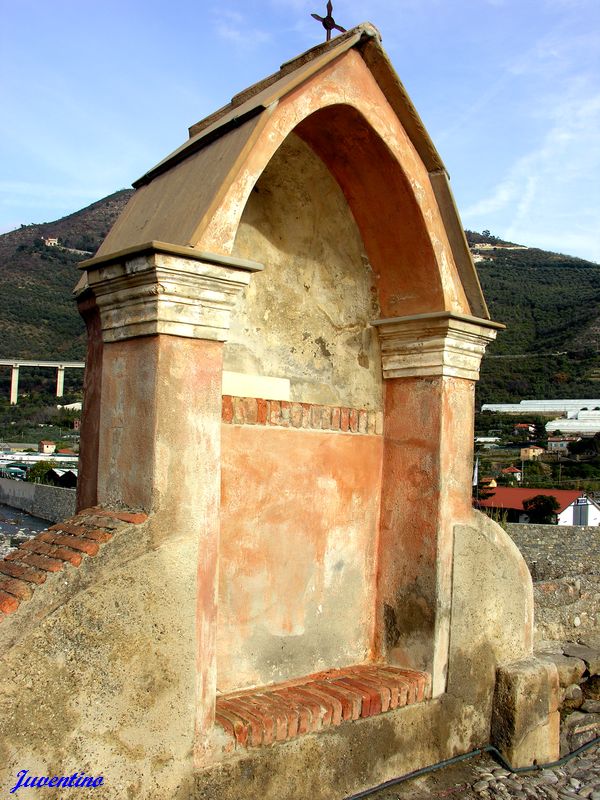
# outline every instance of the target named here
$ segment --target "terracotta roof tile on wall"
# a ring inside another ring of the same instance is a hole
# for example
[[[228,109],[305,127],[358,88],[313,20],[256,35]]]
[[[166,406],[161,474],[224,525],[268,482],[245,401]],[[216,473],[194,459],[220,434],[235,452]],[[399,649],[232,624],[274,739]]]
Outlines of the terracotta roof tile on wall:
[[[66,520],[56,524],[24,543],[16,550],[9,553],[0,563],[0,623],[8,615],[17,611],[21,603],[30,599],[38,586],[44,584],[50,574],[62,571],[68,565],[79,568],[84,558],[96,556],[103,544],[109,541],[117,530],[131,524],[140,524],[146,521],[147,514],[105,510],[101,508],[89,508]]]

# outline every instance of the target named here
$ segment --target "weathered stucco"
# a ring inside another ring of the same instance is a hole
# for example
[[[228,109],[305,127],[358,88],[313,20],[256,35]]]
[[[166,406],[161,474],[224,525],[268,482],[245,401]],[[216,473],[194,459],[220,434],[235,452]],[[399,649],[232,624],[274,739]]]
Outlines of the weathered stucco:
[[[530,654],[533,606],[531,583],[524,561],[506,533],[482,514],[470,512],[456,528],[452,556],[452,630],[449,654],[447,691],[432,701],[390,712],[382,716],[348,723],[321,733],[308,735],[294,741],[252,751],[197,773],[195,799],[200,800],[236,800],[241,785],[251,797],[277,798],[289,794],[290,782],[297,800],[338,800],[384,781],[489,743],[497,665]],[[540,737],[539,746],[553,741],[552,733]]]
[[[0,651],[3,655],[0,686],[0,784],[6,797],[20,769],[28,769],[32,775],[70,775],[75,772],[104,777],[101,793],[105,798],[144,797],[189,797],[196,710],[195,697],[195,580],[184,578],[188,565],[198,558],[195,543],[182,540],[152,549],[147,526],[125,526],[103,547],[101,555],[48,577],[46,582],[12,619],[6,619],[0,627]],[[17,796],[32,800],[42,790],[21,788]]]
[[[460,379],[439,377],[422,379],[412,378],[387,380],[385,389],[384,446],[381,511],[381,526],[377,594],[377,622],[378,650],[385,659],[433,672],[435,695],[445,689],[448,646],[451,576],[452,525],[469,518],[471,511],[468,490],[472,460],[471,439],[463,434],[472,427],[473,383]]]
[[[378,410],[382,407],[382,382],[377,334],[369,323],[380,316],[374,277],[356,225],[341,189],[323,163],[304,142],[292,133],[279,148],[253,188],[241,219],[233,250],[235,255],[260,261],[266,268],[251,281],[245,300],[236,311],[224,353],[225,368],[233,371],[282,377],[291,380],[291,399],[311,403],[339,404]]]
[[[510,538],[502,528],[480,512],[473,511],[469,520],[455,527],[453,549],[452,627],[450,658],[456,666],[449,674],[448,690],[451,694],[460,691],[465,681],[471,681],[477,688],[480,713],[489,719],[492,703],[496,665],[527,657],[531,654],[533,645],[533,592],[531,578],[523,558]]]
[[[339,800],[353,792],[488,742],[496,663],[530,652],[530,629],[521,623],[531,620],[532,600],[521,557],[501,529],[481,515],[473,514],[467,525],[458,526],[453,564],[454,584],[448,691],[435,700],[366,719],[224,760],[195,774],[196,788],[192,790],[194,723],[194,643],[189,633],[194,623],[195,582],[181,579],[196,556],[193,543],[180,540],[154,548],[149,525],[125,527],[97,556],[52,578],[24,607],[18,616],[0,626],[0,646],[4,654],[0,685],[0,780],[5,793],[15,784],[17,770],[25,768],[38,775],[82,773],[105,776],[101,795],[109,800],[127,797],[161,800],[165,797],[234,800],[241,792],[268,800],[287,795],[292,782],[297,800]],[[40,790],[20,789],[19,796],[32,800]]]
[[[234,426],[222,427],[222,486],[217,681],[219,691],[277,682],[323,670],[365,661],[372,650],[373,592],[381,478],[382,437]]]
[[[82,411],[82,428],[84,435],[80,438],[79,471],[77,486],[77,508],[84,508],[96,505],[97,499],[98,455],[100,419],[100,408],[102,396],[102,355],[103,343],[100,316],[94,297],[88,292],[78,299],[78,309],[86,324],[87,338],[86,366],[84,374],[84,399]]]

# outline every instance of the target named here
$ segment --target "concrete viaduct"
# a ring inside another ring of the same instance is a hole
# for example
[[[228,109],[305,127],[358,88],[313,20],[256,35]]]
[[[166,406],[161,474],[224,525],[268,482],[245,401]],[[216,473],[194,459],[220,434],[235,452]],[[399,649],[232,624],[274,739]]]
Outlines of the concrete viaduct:
[[[10,359],[0,360],[0,366],[7,366],[12,368],[11,377],[10,400],[11,405],[17,404],[18,396],[18,391],[19,371],[20,367],[37,367],[52,368],[57,370],[56,397],[62,397],[64,393],[64,375],[65,369],[84,369],[85,362],[65,361],[55,362],[51,361],[31,360]]]

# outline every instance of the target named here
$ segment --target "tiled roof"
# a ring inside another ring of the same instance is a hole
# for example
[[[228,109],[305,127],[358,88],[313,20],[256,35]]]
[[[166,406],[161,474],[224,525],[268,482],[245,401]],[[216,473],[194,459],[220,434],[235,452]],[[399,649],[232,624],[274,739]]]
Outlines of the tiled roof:
[[[479,504],[484,507],[491,508],[512,509],[523,510],[523,501],[527,500],[539,495],[554,496],[559,504],[558,514],[564,510],[582,495],[581,490],[564,490],[547,488],[498,487],[494,490],[494,494],[488,498],[479,501]]]

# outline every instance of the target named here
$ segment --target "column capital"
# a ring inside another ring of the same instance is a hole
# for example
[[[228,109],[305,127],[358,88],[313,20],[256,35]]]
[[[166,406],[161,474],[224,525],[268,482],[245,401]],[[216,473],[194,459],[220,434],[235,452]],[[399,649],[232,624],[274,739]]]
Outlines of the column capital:
[[[100,312],[103,340],[109,342],[155,334],[164,334],[189,338],[223,341],[227,339],[232,310],[249,282],[251,274],[263,268],[261,264],[243,259],[198,251],[190,248],[153,241],[145,244],[82,262],[81,267],[87,271],[87,283],[94,295]]]
[[[379,334],[384,378],[419,377],[456,377],[474,381],[478,380],[480,363],[487,344],[495,339],[497,332],[505,327],[501,324],[485,319],[444,311],[424,314],[376,320],[372,322]]]

